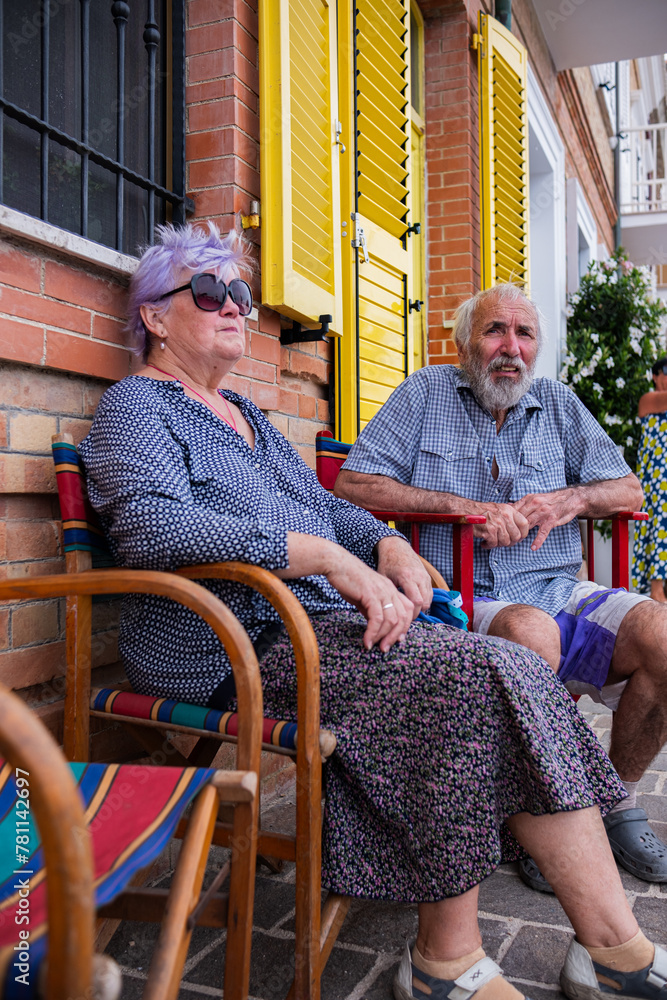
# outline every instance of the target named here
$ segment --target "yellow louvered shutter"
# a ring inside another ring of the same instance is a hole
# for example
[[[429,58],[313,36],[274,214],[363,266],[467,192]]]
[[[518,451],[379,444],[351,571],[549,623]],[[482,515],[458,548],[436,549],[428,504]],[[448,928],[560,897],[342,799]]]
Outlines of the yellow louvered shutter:
[[[353,113],[356,135],[356,166],[346,174],[353,188],[350,198],[343,201],[352,209],[351,241],[344,241],[343,254],[349,254],[344,271],[353,275],[346,294],[346,329],[356,330],[356,337],[344,338],[337,355],[337,383],[340,389],[338,432],[345,440],[353,440],[412,368],[412,346],[408,320],[408,285],[412,263],[407,247],[411,137],[409,51],[410,0],[356,0],[350,34],[354,44],[341,47],[340,81],[353,80]]]
[[[482,236],[482,288],[488,288],[497,283],[513,280],[528,286],[529,238],[528,116],[527,99],[527,51],[511,33],[489,15],[480,13],[478,50],[480,115],[481,228]]]
[[[304,323],[315,322],[322,313],[332,315],[331,332],[342,333],[340,230],[339,148],[336,131],[337,115],[336,3],[325,0],[264,0],[260,4],[260,135],[262,214],[262,302]]]

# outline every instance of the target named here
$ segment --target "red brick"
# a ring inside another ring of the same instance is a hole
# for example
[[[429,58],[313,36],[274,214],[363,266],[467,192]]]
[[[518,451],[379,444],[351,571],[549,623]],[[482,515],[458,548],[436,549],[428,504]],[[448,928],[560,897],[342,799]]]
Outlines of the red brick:
[[[75,445],[78,445],[89,432],[91,425],[91,420],[79,420],[75,419],[61,418],[59,425],[59,431],[62,433],[67,433],[72,435]]]
[[[15,649],[36,642],[42,642],[59,638],[59,601],[42,601],[37,604],[27,604],[23,602],[12,610],[12,644]]]
[[[124,332],[124,322],[120,320],[112,319],[105,316],[94,315],[93,320],[93,339],[103,340],[123,346],[126,344],[126,336]]]
[[[7,421],[7,416],[5,412],[0,412],[0,447],[5,448],[8,446]]]
[[[257,383],[253,382],[251,385],[251,399],[261,410],[275,410],[279,408],[280,388],[275,384],[269,385],[262,383]]]
[[[22,497],[8,496],[5,501],[5,515],[8,520],[17,520],[52,519],[61,517],[57,498],[51,496],[27,495]]]
[[[198,218],[211,218],[215,216],[233,213],[235,209],[235,193],[230,186],[222,189],[216,188],[199,191],[189,191],[195,202],[195,213]]]
[[[330,414],[329,401],[326,399],[317,399],[317,415],[318,419],[326,424],[330,424]]]
[[[235,173],[235,161],[233,157],[221,158],[193,162],[189,164],[188,185],[191,190],[213,187],[233,183]]]
[[[258,95],[237,77],[224,77],[188,85],[186,89],[186,105],[190,106],[202,102],[235,97],[251,111],[257,114],[258,108]]]
[[[129,352],[81,338],[70,336],[50,329],[47,334],[46,364],[51,367],[113,380],[121,379],[129,373]]]
[[[186,34],[186,56],[210,52],[234,45],[234,25],[232,21],[216,20],[215,23],[199,27],[191,27]]]
[[[83,413],[92,416],[96,411],[99,400],[108,387],[105,383],[104,385],[86,385],[84,389],[83,409]]]
[[[239,360],[235,368],[236,372],[241,375],[244,375],[251,379],[258,379],[265,382],[275,383],[276,379],[276,366],[272,365],[246,357]]]
[[[188,4],[188,23],[191,29],[194,25],[204,24],[210,24],[220,20],[230,18],[234,16],[235,0],[191,0]]]
[[[280,342],[278,338],[265,336],[257,332],[252,334],[251,347],[251,352],[254,359],[266,362],[273,365],[279,365],[280,361]]]
[[[64,559],[50,559],[46,558],[41,560],[8,563],[5,568],[4,578],[13,579],[20,579],[31,578],[46,575],[50,575],[65,572]],[[2,567],[0,567],[0,576],[2,576]]]
[[[243,378],[233,372],[226,376],[222,383],[223,387],[231,390],[249,398],[250,396],[250,386],[251,384],[248,379]]]
[[[11,688],[18,690],[29,685],[42,683],[63,674],[65,667],[65,641],[59,641],[17,650],[11,650],[0,654],[0,676],[4,684]]]
[[[0,252],[0,282],[34,292],[39,292],[41,285],[41,260],[12,248],[4,246]]]
[[[5,520],[0,523],[0,561],[6,561],[7,558],[6,553],[6,533],[7,525]]]
[[[9,644],[9,608],[0,608],[0,649],[7,649]]]
[[[91,326],[91,315],[89,311],[62,304],[51,299],[21,291],[10,289],[5,289],[0,300],[0,308],[13,316],[19,317],[45,324],[50,324],[80,333],[89,334]]]
[[[240,101],[234,98],[228,98],[223,100],[211,102],[190,107],[188,114],[189,120],[189,131],[194,132],[234,125],[240,128],[249,135],[259,137],[259,119],[257,114],[249,109]]]
[[[194,161],[232,155],[234,150],[236,131],[230,127],[207,132],[189,133],[186,138],[186,158],[191,169]]]
[[[8,561],[22,561],[31,559],[52,558],[58,555],[58,536],[54,522],[34,521],[9,521],[7,527],[7,537],[6,544]]]
[[[296,416],[298,412],[298,402],[300,393],[282,388],[280,389],[279,404],[279,410],[283,413]]]
[[[190,84],[201,81],[214,79],[233,74],[235,67],[234,50],[230,47],[218,49],[214,52],[207,52],[200,55],[191,55],[187,61],[188,73],[187,77]]]
[[[317,414],[317,402],[316,398],[302,393],[299,398],[299,407],[298,414],[300,418],[311,420],[315,419]]]
[[[32,364],[40,364],[44,353],[44,334],[43,330],[25,323],[18,323],[0,316],[0,358]]]
[[[45,265],[44,286],[44,294],[60,300],[121,318],[125,317],[127,302],[127,289],[116,282],[103,279],[67,265],[48,260]]]
[[[262,333],[269,334],[278,338],[280,335],[280,317],[278,313],[266,307],[260,307],[258,311],[259,315],[259,329]]]
[[[55,475],[51,458],[31,457],[10,453],[0,453],[0,479],[4,493],[44,493],[55,492]]]

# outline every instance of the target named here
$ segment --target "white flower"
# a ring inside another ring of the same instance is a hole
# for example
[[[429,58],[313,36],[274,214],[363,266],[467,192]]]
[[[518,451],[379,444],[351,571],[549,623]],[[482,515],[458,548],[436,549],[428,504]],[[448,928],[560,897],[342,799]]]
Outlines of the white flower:
[[[606,359],[606,367],[609,368],[613,368],[614,366],[614,361],[612,357],[610,357]]]
[[[633,438],[631,437],[627,437],[626,440],[626,445],[627,447],[631,447],[633,443]]]
[[[631,338],[630,345],[631,349],[637,354],[641,356],[642,350],[641,346],[637,340]]]
[[[599,343],[599,334],[595,333],[592,333],[590,337],[591,341],[596,344]]]
[[[601,396],[603,393],[602,387],[597,383],[593,383],[593,389],[595,393]]]
[[[572,378],[572,383],[577,384],[581,381],[582,377],[581,373],[576,373]]]
[[[604,418],[604,423],[609,426],[619,425],[622,424],[621,418],[616,415],[607,414]]]
[[[625,381],[622,377],[618,377],[615,381],[616,386],[620,389],[624,388],[625,386]]]

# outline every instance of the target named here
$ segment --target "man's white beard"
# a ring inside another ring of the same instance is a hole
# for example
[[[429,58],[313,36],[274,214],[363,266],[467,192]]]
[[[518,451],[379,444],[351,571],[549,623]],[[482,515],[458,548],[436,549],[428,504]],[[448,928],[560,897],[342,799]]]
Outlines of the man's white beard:
[[[528,367],[519,356],[502,355],[495,359],[484,369],[477,356],[472,354],[463,366],[476,399],[489,411],[506,410],[515,405],[529,389],[532,381],[535,363]],[[514,365],[518,370],[519,376],[517,380],[502,375],[496,382],[492,378],[492,372],[506,365]]]

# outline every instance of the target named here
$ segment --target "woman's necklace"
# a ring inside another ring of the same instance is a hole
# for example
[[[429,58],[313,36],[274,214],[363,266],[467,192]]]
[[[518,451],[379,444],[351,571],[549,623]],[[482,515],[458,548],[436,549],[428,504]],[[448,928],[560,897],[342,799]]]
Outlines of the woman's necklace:
[[[150,367],[159,372],[166,375],[179,382],[193,393],[214,411],[220,418],[234,429],[238,433],[237,425],[230,407],[224,396],[218,390],[218,394],[225,404],[229,416],[229,420],[199,393],[181,379],[176,377],[152,364],[147,363],[146,367]]]

